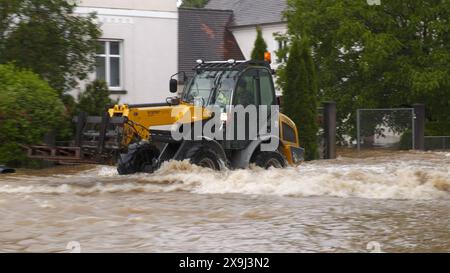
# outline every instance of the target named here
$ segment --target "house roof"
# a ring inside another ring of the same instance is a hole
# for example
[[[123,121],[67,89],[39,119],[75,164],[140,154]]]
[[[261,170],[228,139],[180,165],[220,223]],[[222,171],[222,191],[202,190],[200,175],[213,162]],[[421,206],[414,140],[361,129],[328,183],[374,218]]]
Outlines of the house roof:
[[[193,68],[196,64],[196,60],[201,59],[208,61],[219,61],[231,59],[243,60],[244,57],[233,35],[227,28],[232,19],[233,12],[228,10],[196,9],[182,8],[179,11],[179,62],[179,71],[187,72],[189,77],[193,75]]]
[[[284,22],[283,14],[287,7],[287,0],[209,0],[209,1],[205,8],[211,9],[228,10],[232,10],[234,13],[234,19],[231,25],[235,27],[241,26],[267,24]]]

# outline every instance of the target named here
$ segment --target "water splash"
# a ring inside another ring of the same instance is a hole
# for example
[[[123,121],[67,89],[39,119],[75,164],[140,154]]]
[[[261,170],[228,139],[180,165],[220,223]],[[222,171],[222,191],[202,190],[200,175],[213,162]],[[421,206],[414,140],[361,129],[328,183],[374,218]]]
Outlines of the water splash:
[[[14,181],[0,181],[0,193],[15,194],[68,194],[89,195],[94,194],[142,192],[149,193],[183,191],[198,194],[225,194],[270,195],[299,197],[322,196],[340,197],[344,198],[351,197],[374,199],[407,199],[418,200],[450,198],[450,169],[449,154],[441,153],[406,154],[398,158],[370,158],[362,160],[343,158],[333,161],[308,163],[294,168],[265,170],[255,167],[245,170],[241,170],[217,172],[191,165],[187,162],[170,162],[165,164],[154,174],[140,174],[123,177],[119,176],[114,167],[99,167],[73,175],[55,175],[47,178],[27,177],[16,177]]]

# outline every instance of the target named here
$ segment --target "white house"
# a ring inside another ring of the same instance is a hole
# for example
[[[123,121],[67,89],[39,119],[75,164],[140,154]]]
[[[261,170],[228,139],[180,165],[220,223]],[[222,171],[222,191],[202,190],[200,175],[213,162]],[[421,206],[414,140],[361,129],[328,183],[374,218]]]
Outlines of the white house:
[[[120,102],[132,104],[162,102],[169,96],[168,86],[170,75],[175,74],[178,69],[178,23],[177,0],[79,0],[79,6],[76,12],[81,15],[96,12],[103,34],[100,41],[102,48],[97,54],[96,72],[91,76],[91,80],[95,78],[105,80],[108,84],[113,97],[120,97]],[[85,83],[81,83],[81,88]]]

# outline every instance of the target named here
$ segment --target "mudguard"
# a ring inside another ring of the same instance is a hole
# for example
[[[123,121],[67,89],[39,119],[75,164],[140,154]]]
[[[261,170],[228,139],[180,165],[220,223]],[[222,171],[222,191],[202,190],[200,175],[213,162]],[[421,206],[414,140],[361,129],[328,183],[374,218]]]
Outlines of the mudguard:
[[[215,152],[226,165],[228,165],[227,158],[226,154],[222,146],[216,141],[215,140],[204,137],[202,137],[202,140],[192,141],[183,141],[179,149],[175,155],[173,160],[177,160],[181,161],[186,159],[185,157],[187,152],[191,149],[192,146],[201,143],[202,146],[206,146],[215,151]]]
[[[256,150],[261,144],[270,140],[274,138],[278,140],[281,146],[281,142],[278,136],[272,135],[267,135],[257,140],[253,140],[245,149],[238,151],[234,153],[231,159],[231,164],[232,168],[237,169],[245,169],[249,167],[251,159]]]

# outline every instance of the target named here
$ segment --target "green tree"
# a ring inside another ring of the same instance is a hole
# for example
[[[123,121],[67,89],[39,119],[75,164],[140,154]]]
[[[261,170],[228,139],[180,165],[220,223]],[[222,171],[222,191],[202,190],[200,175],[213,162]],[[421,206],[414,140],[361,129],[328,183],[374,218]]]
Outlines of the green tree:
[[[0,65],[0,162],[12,165],[17,166],[26,161],[25,153],[21,149],[20,144],[29,145],[39,144],[45,134],[56,128],[64,118],[64,107],[56,91],[49,86],[48,83],[32,72],[18,69],[12,65]]]
[[[289,8],[286,14],[288,21],[288,27],[290,35],[306,35],[310,38],[315,62],[318,67],[320,98],[326,100],[335,100],[338,104],[339,134],[355,135],[354,125],[357,108],[378,108],[407,106],[420,101],[427,105],[427,114],[430,122],[440,124],[439,128],[450,128],[450,65],[450,2],[443,0],[411,0],[407,1],[391,0],[383,0],[381,5],[368,5],[366,1],[342,0],[330,1],[288,0]]]
[[[181,7],[186,8],[202,8],[207,4],[209,0],[183,0]]]
[[[284,89],[284,85],[286,81],[286,69],[285,69],[290,49],[289,42],[292,38],[287,34],[276,33],[274,36],[275,40],[279,43],[283,45],[282,47],[275,51],[276,56],[278,64],[276,74],[277,75],[276,80],[276,84],[278,88],[282,90]]]
[[[78,102],[76,106],[76,113],[84,112],[92,116],[102,116],[105,112],[107,107],[118,102],[110,99],[109,94],[110,96],[109,90],[107,84],[103,81],[97,80],[86,86],[86,90],[78,95]]]
[[[50,85],[61,94],[65,91],[73,89],[78,84],[79,80],[84,80],[93,69],[95,64],[95,53],[98,45],[97,40],[100,36],[100,32],[94,21],[96,15],[82,16],[74,16],[75,1],[65,0],[18,0],[14,1],[6,0],[0,0],[0,63],[14,62],[16,66],[32,70],[50,83]]]
[[[259,27],[257,27],[257,36],[254,44],[254,48],[251,54],[251,59],[254,60],[259,60],[263,61],[265,60],[264,56],[267,51],[267,45],[263,37],[261,28]]]
[[[284,85],[283,100],[283,110],[296,124],[298,128],[300,141],[300,145],[305,148],[305,160],[313,160],[318,158],[318,144],[317,103],[317,78],[315,68],[309,47],[306,39],[300,40],[296,37],[292,43],[290,50],[288,59],[285,70],[286,81]]]

